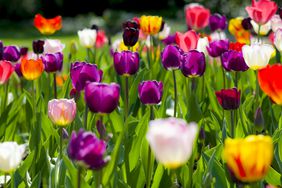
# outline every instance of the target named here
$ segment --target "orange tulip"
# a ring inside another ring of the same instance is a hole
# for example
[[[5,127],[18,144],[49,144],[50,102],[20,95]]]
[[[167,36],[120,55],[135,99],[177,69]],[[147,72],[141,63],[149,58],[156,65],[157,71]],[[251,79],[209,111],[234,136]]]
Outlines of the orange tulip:
[[[54,33],[62,28],[62,18],[61,16],[57,16],[51,19],[48,19],[44,18],[41,14],[36,14],[34,20],[34,26],[44,35],[50,35],[54,34]]]
[[[34,80],[40,77],[44,70],[44,68],[43,63],[41,59],[31,59],[23,58],[21,62],[21,71],[23,75],[23,77],[27,79],[28,80]]]
[[[282,105],[282,79],[281,75],[282,69],[282,65],[280,64],[276,64],[272,65],[268,65],[266,68],[259,70],[258,74],[258,78],[259,84],[262,90],[276,103],[280,105]]]

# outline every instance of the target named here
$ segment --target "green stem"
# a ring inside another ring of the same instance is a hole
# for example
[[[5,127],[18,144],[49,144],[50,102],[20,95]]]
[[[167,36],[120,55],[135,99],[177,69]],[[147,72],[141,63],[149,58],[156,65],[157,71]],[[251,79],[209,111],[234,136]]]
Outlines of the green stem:
[[[235,75],[235,79],[234,84],[237,89],[238,87],[238,72],[236,70]]]
[[[77,176],[77,188],[80,188],[81,186],[81,173],[82,169],[79,165],[78,167]]]
[[[232,110],[230,111],[231,115],[231,137],[234,138],[235,136],[235,130],[234,117],[234,110]]]
[[[205,94],[205,78],[203,74],[202,81],[203,79],[202,84],[202,102],[204,100]]]
[[[53,76],[53,80],[54,94],[54,98],[57,99],[57,90],[56,77],[56,73],[54,73]]]
[[[96,173],[96,179],[95,184],[96,182],[96,188],[98,188],[102,187],[101,182],[102,184],[102,170],[98,170]]]
[[[60,134],[60,159],[64,158],[63,157],[63,154],[62,149],[63,151],[62,147],[63,149],[63,128],[61,127],[59,128]]]
[[[9,85],[9,80],[8,80],[4,87],[5,92],[4,97],[3,103],[2,108],[3,106],[2,114],[4,112],[7,104],[8,95]]]
[[[4,177],[4,186],[2,187],[6,188],[7,186],[7,174],[5,172]]]
[[[126,127],[125,131],[126,131],[125,133],[127,137],[128,133],[128,121],[127,123],[129,112],[128,113],[129,109],[129,88],[128,77],[125,77],[125,93],[124,91],[125,95],[124,102],[125,102],[124,107],[124,113],[125,129]]]
[[[87,57],[86,58],[89,63],[93,63],[91,61],[91,49],[89,48],[87,48]]]
[[[261,36],[260,35],[261,25],[259,23],[258,28],[258,42],[260,40]]]
[[[172,184],[172,188],[178,188],[179,186],[178,180],[177,177],[176,170],[172,170],[171,172]]]
[[[223,89],[227,88],[226,87],[226,83],[225,74],[224,68],[222,66],[222,70],[223,82]]]
[[[84,118],[84,129],[87,130],[87,126],[88,112],[88,108],[87,103],[85,107]]]
[[[147,178],[146,187],[149,188],[151,187],[151,172],[152,166],[150,165],[153,165],[153,161],[151,161],[152,158],[151,149],[149,145],[148,150],[148,159],[147,174]],[[153,120],[154,118],[153,106],[150,106],[150,120]]]
[[[177,87],[176,83],[177,85],[176,80],[175,70],[172,71],[173,75],[174,87],[175,100],[174,107],[174,117],[176,117],[177,111]]]
[[[33,121],[33,129],[37,128],[36,127],[36,115],[37,111],[36,106],[36,92],[35,83],[36,85],[35,80],[33,80],[32,83],[32,93],[31,91],[32,95],[32,102],[34,114],[33,116],[34,120]]]

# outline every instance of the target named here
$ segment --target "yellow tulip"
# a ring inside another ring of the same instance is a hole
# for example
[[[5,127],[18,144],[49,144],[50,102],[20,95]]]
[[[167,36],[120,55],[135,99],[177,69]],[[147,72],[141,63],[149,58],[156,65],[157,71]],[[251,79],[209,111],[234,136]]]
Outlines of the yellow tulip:
[[[234,36],[237,41],[238,42],[248,44],[250,43],[250,33],[249,31],[244,29],[242,25],[243,17],[238,17],[230,20],[229,23],[228,29],[230,33]]]
[[[141,16],[140,21],[140,27],[142,31],[146,34],[153,35],[159,33],[162,25],[162,17],[156,16]]]

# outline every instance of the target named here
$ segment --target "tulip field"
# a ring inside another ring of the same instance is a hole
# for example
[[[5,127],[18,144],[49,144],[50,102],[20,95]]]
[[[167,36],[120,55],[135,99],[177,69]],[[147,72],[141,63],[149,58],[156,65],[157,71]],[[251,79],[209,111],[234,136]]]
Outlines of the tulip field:
[[[39,187],[70,188],[152,188],[244,188],[282,188],[282,8],[272,0],[250,0],[249,5],[244,8],[245,16],[230,18],[210,10],[206,6],[195,3],[187,4],[182,12],[184,16],[184,30],[177,30],[171,22],[166,22],[166,18],[159,15],[143,15],[125,19],[120,25],[120,32],[111,37],[100,25],[86,25],[70,37],[56,37],[64,26],[64,18],[59,15],[52,18],[46,18],[40,14],[34,15],[33,26],[41,35],[38,39],[25,41],[12,39],[0,38],[0,187],[9,188]]]

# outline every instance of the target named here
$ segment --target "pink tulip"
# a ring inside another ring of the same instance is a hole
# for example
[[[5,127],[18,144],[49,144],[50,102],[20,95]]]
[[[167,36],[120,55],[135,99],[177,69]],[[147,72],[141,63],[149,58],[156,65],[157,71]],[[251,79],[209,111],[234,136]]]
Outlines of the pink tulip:
[[[207,9],[201,5],[196,3],[190,3],[192,4],[188,4],[185,8],[185,13],[187,26],[191,29],[197,30],[202,29],[208,25],[209,21],[210,14],[210,10],[208,9]]]
[[[108,41],[107,37],[104,31],[103,30],[99,30],[97,33],[96,42],[96,47],[99,48],[103,47]]]
[[[254,20],[257,24],[261,25],[266,24],[272,17],[276,12],[278,8],[276,3],[270,0],[263,0],[255,1],[257,0],[252,0],[252,4],[251,6],[247,6],[246,9],[247,12],[253,21]]]
[[[13,66],[10,62],[5,60],[1,60],[0,63],[0,84],[4,84],[9,78],[13,72],[14,71],[14,67]]]
[[[195,31],[191,30],[183,34],[179,32],[176,32],[175,38],[176,44],[178,44],[181,49],[185,52],[188,52],[189,50],[196,49],[199,38],[198,34]]]

